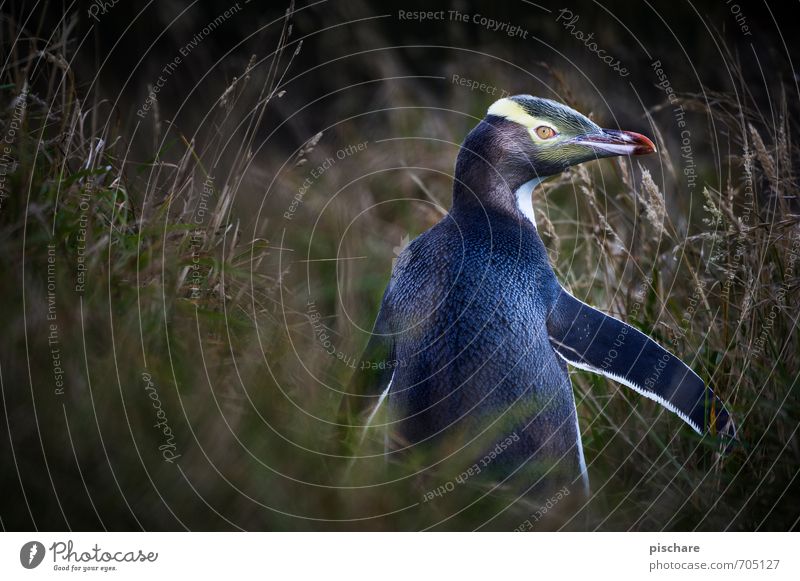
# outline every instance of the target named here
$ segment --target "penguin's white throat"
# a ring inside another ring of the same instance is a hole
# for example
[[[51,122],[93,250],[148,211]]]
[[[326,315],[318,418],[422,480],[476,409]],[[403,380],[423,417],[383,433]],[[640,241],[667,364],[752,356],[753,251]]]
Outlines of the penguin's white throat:
[[[533,191],[536,187],[538,185],[546,179],[546,177],[537,177],[526,182],[517,188],[515,195],[518,208],[522,213],[533,225],[536,229],[536,225],[532,197]]]

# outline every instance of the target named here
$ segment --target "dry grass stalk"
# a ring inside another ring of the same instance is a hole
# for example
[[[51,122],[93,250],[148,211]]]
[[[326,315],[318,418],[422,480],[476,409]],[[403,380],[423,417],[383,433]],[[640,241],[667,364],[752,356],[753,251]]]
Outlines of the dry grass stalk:
[[[650,171],[639,164],[639,168],[642,176],[642,187],[644,194],[640,190],[639,197],[640,201],[645,209],[645,214],[648,220],[657,232],[659,238],[665,233],[664,222],[666,214],[665,200],[663,195],[653,180]]]

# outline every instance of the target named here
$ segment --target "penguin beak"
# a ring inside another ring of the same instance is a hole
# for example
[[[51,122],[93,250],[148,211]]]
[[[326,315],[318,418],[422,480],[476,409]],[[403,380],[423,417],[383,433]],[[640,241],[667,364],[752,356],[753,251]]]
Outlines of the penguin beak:
[[[650,139],[639,133],[618,130],[604,129],[599,133],[586,135],[576,138],[574,142],[581,145],[589,146],[601,157],[621,155],[643,155],[656,152],[656,147]]]

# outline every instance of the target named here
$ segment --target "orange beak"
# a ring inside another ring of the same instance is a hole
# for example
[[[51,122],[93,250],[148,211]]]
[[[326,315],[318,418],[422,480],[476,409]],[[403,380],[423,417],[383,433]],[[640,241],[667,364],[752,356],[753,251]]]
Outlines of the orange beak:
[[[575,140],[576,143],[589,146],[596,150],[600,155],[644,155],[656,152],[655,144],[647,137],[638,133],[626,131],[604,129],[601,133],[583,136]]]

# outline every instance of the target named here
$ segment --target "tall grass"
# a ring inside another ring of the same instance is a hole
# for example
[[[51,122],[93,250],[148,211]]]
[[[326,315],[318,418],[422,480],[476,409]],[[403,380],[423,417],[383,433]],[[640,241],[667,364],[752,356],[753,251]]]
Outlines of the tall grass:
[[[395,158],[350,125],[297,132],[297,146],[276,163],[260,150],[269,115],[280,114],[294,59],[302,50],[287,16],[271,50],[254,56],[220,94],[194,136],[167,126],[158,107],[149,121],[154,144],[144,159],[133,145],[127,113],[111,109],[100,93],[83,94],[70,64],[66,41],[51,51],[14,44],[0,84],[2,135],[15,134],[4,166],[8,193],[0,208],[0,254],[2,419],[9,446],[3,454],[4,528],[211,529],[515,529],[541,509],[541,499],[522,497],[512,486],[470,479],[448,490],[463,465],[424,466],[417,457],[381,458],[379,437],[368,439],[354,471],[336,425],[340,394],[364,345],[393,261],[405,242],[439,220],[447,203],[456,146],[485,109],[485,98],[453,90],[448,108],[469,113],[445,118],[441,96],[425,89],[424,80],[392,95],[393,102],[419,102],[424,108],[387,115],[385,136],[401,137]],[[539,228],[561,280],[576,296],[640,328],[686,361],[729,403],[739,429],[741,444],[725,458],[669,413],[602,377],[572,373],[593,493],[589,503],[563,501],[554,519],[537,520],[535,528],[608,530],[647,529],[789,529],[797,527],[798,401],[797,257],[799,244],[796,108],[777,85],[775,118],[764,118],[754,102],[719,93],[710,101],[682,94],[683,108],[715,128],[717,166],[698,153],[711,143],[699,130],[693,142],[699,174],[696,187],[688,188],[679,144],[661,134],[671,119],[654,106],[643,121],[659,143],[659,157],[642,166],[627,159],[578,166],[545,186],[535,200]],[[311,171],[348,144],[370,141],[364,151],[342,159],[297,203],[292,219],[284,218]],[[575,101],[576,85],[557,70],[545,71],[553,91],[579,110],[591,111],[590,103]],[[400,60],[386,55],[373,65],[387,76],[408,72]],[[492,66],[475,64],[475,78],[493,78]],[[511,78],[496,78],[497,85],[516,86]],[[401,140],[423,134],[436,140]]]

